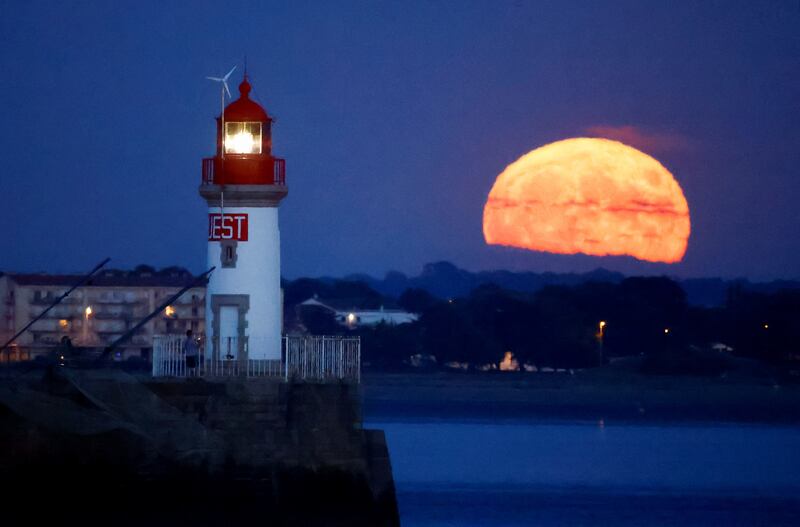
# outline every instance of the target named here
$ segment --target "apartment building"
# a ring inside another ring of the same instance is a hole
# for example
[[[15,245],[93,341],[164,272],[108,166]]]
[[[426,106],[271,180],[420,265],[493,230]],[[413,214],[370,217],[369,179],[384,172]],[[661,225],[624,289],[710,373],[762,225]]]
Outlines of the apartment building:
[[[194,276],[184,268],[170,267],[158,271],[148,266],[140,266],[131,271],[104,270],[95,275],[87,284],[78,288],[33,325],[14,342],[15,349],[35,355],[46,352],[58,344],[65,335],[70,337],[74,346],[105,347],[127,332],[182,288],[194,281]],[[7,273],[0,276],[0,346],[48,307],[61,295],[82,279],[79,275],[25,274]],[[115,358],[121,360],[133,356],[148,358],[151,352],[153,334],[183,334],[188,328],[201,336],[205,330],[205,283],[190,289],[135,332],[133,336],[122,344]]]

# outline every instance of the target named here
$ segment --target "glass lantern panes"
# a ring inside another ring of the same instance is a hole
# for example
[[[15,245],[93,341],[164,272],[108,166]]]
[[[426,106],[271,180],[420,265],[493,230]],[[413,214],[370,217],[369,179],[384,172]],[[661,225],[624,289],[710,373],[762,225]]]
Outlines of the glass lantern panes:
[[[260,154],[262,146],[261,126],[261,122],[225,122],[225,153],[232,154]]]

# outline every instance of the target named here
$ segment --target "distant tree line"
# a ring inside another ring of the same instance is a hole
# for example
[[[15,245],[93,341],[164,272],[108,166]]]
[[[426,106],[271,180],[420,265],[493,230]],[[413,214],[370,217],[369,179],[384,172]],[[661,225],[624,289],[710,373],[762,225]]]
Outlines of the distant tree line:
[[[730,287],[725,306],[712,308],[690,306],[681,285],[666,277],[632,277],[616,283],[590,282],[573,286],[547,286],[534,293],[510,291],[491,284],[480,286],[464,297],[449,299],[438,298],[421,289],[407,289],[396,299],[385,298],[364,283],[351,281],[324,281],[305,279],[285,283],[286,317],[291,320],[298,312],[292,307],[315,294],[327,298],[364,298],[371,308],[393,300],[407,310],[421,314],[418,322],[394,326],[386,324],[349,330],[336,322],[330,312],[323,310],[304,310],[302,324],[310,333],[358,335],[362,337],[364,361],[383,369],[405,368],[411,355],[435,356],[439,366],[448,362],[468,363],[474,366],[498,362],[506,351],[511,351],[521,364],[559,368],[584,368],[597,366],[616,357],[643,356],[642,369],[652,373],[716,374],[724,370],[731,356],[752,358],[778,365],[796,364],[800,355],[800,290],[784,290],[773,293],[755,293],[738,286]]]

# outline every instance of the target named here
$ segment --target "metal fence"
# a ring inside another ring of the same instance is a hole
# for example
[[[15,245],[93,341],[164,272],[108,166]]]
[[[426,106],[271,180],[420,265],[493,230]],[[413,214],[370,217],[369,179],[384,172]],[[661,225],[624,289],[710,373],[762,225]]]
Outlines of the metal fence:
[[[285,362],[285,378],[297,378],[303,380],[317,380],[322,381],[336,379],[345,379],[360,383],[360,337],[351,338],[315,336],[313,337],[284,337],[282,355]]]
[[[200,341],[197,366],[193,371],[188,368],[184,346],[185,337],[168,335],[153,337],[152,377],[188,377],[193,375],[203,377],[269,377],[286,380],[326,382],[337,381],[360,383],[360,337],[314,336],[282,336],[280,359],[249,359],[248,354],[248,341],[239,342],[235,339],[228,339],[219,348],[239,351],[239,353],[217,354],[207,353],[205,344]]]
[[[220,183],[216,177],[220,171],[221,159],[217,157],[202,159],[202,175],[201,179],[203,185],[211,185]],[[279,158],[272,158],[273,162],[273,180],[271,184],[285,186],[285,159]]]

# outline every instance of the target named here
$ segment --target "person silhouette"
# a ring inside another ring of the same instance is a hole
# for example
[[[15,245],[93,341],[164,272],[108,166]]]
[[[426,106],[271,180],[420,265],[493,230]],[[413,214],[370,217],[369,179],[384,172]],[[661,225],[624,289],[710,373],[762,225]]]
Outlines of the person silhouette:
[[[185,355],[186,365],[188,373],[188,376],[193,377],[197,375],[197,371],[199,351],[198,345],[192,334],[192,330],[186,330],[186,337],[183,344],[183,351]]]

